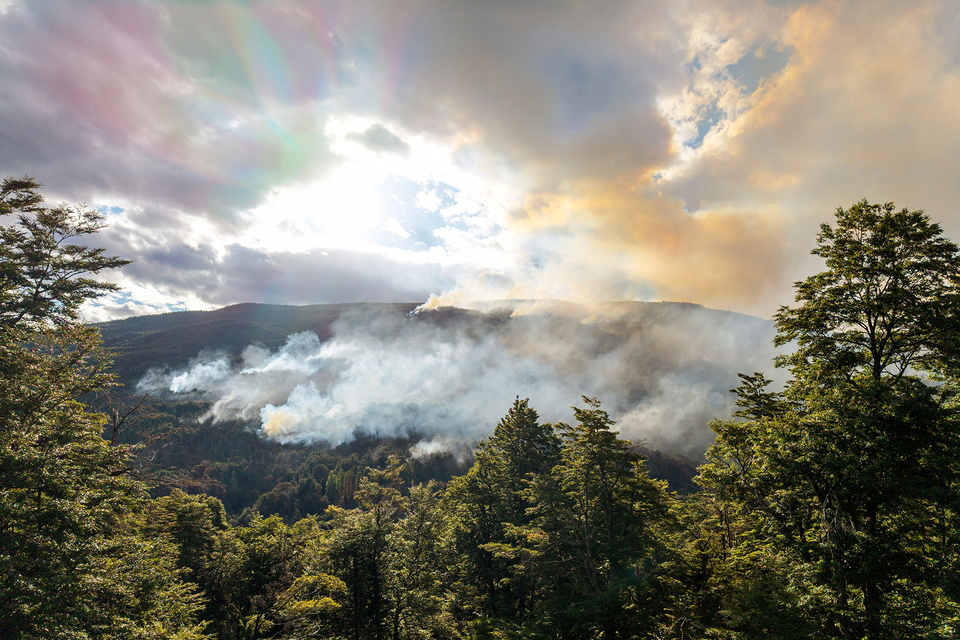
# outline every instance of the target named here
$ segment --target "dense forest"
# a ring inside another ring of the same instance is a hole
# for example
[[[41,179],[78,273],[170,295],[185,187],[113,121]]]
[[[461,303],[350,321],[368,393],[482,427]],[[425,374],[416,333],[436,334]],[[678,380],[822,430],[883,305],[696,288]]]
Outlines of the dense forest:
[[[113,288],[96,274],[125,264],[80,240],[103,227],[98,212],[64,205],[47,207],[34,180],[6,178],[0,192],[0,371],[0,619],[7,638],[201,639],[626,638],[952,638],[960,633],[960,449],[957,396],[960,366],[960,251],[923,212],[859,201],[822,226],[813,253],[825,261],[825,270],[796,284],[796,304],[776,312],[777,341],[786,351],[774,364],[790,373],[787,386],[776,390],[763,372],[740,373],[735,417],[710,424],[717,437],[698,465],[622,440],[599,400],[576,397],[572,423],[544,423],[528,401],[519,397],[475,450],[412,457],[409,441],[361,438],[339,448],[266,443],[240,423],[198,424],[202,406],[133,396],[117,385],[97,330],[78,321],[80,305]]]

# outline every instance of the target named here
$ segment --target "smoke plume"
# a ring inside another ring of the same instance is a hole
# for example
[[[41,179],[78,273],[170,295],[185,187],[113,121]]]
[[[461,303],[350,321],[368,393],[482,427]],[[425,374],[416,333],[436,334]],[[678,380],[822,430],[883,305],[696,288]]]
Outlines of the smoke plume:
[[[757,318],[685,304],[655,303],[613,303],[589,307],[563,303],[515,303],[479,311],[446,308],[408,316],[381,312],[347,312],[336,322],[332,337],[324,342],[311,332],[293,334],[276,352],[253,344],[239,354],[203,353],[180,371],[150,370],[140,383],[143,389],[162,389],[171,395],[200,397],[212,403],[202,419],[258,421],[261,435],[284,443],[320,441],[335,445],[351,440],[357,432],[422,438],[415,450],[421,453],[476,441],[490,434],[516,396],[528,397],[544,421],[569,421],[581,395],[597,397],[616,421],[620,435],[671,451],[700,456],[712,437],[708,421],[732,414],[733,399],[727,390],[738,384],[737,373],[771,369],[773,325]]]

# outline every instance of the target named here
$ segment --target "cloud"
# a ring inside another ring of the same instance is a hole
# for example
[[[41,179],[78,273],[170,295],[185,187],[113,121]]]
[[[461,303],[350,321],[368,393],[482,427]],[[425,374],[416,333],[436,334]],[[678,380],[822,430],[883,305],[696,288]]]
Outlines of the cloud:
[[[240,156],[218,142],[216,130],[191,117],[186,104],[196,88],[192,79],[182,76],[164,50],[161,15],[154,4],[133,1],[116,8],[95,2],[81,7],[68,2],[21,4],[6,14],[0,26],[6,46],[0,64],[6,79],[20,89],[3,105],[5,121],[17,122],[0,163],[34,173],[56,191],[87,195],[119,193],[152,202],[188,208],[211,207],[218,215],[228,217],[232,209],[253,202],[251,184],[233,181],[228,169]],[[247,146],[245,153],[257,151]]]
[[[409,145],[381,124],[377,123],[368,128],[362,133],[354,132],[348,133],[348,138],[355,140],[372,150],[404,154],[409,151]]]
[[[544,420],[571,420],[569,408],[583,394],[598,397],[620,424],[625,437],[648,440],[653,445],[700,455],[712,435],[707,426],[710,418],[730,415],[733,406],[727,390],[737,384],[735,372],[770,368],[772,325],[756,318],[707,310],[694,305],[603,305],[519,304],[482,313],[447,308],[410,317],[368,313],[344,316],[336,323],[332,339],[322,344],[314,333],[294,334],[275,353],[256,346],[244,350],[239,367],[230,367],[231,354],[201,354],[183,371],[151,370],[139,384],[142,389],[161,389],[176,394],[195,392],[213,404],[204,419],[241,419],[259,422],[261,435],[284,442],[324,441],[335,445],[352,439],[357,431],[388,436],[418,435],[424,448],[445,443],[472,443],[487,435],[517,395],[530,398]]]
[[[863,197],[926,210],[955,236],[960,230],[951,212],[960,193],[955,176],[956,136],[943,133],[960,131],[960,117],[948,106],[958,100],[960,57],[955,39],[948,35],[960,19],[955,6],[937,2],[920,5],[885,5],[882,11],[866,3],[823,3],[799,7],[779,29],[779,43],[792,52],[785,67],[762,82],[730,125],[731,135],[721,144],[706,150],[683,167],[676,179],[661,185],[663,192],[696,203],[725,202],[735,211],[765,202],[777,204],[789,244],[785,249],[796,255],[812,244],[816,228],[838,206],[848,206]]]
[[[765,315],[791,298],[790,283],[817,267],[807,255],[819,223],[862,197],[926,210],[954,237],[960,236],[957,171],[960,85],[960,8],[946,0],[912,4],[833,1],[693,0],[678,3],[600,2],[449,3],[419,0],[386,8],[366,0],[347,3],[232,3],[131,0],[124,2],[6,2],[0,12],[0,70],[7,88],[0,99],[0,173],[37,176],[53,199],[120,207],[102,241],[137,265],[118,278],[128,291],[107,304],[117,309],[199,307],[238,301],[332,301],[341,294],[353,299],[438,294],[464,299],[507,294],[689,300]],[[295,291],[308,277],[276,270],[304,268],[328,284]],[[242,255],[270,275],[259,279],[243,271]],[[193,279],[170,272],[180,257]]]
[[[266,253],[238,245],[229,245],[222,255],[217,255],[208,247],[194,248],[174,245],[161,247],[143,263],[132,265],[123,274],[135,281],[144,281],[178,295],[194,292],[203,299],[222,306],[250,292],[257,292],[258,299],[265,303],[307,304],[317,300],[402,302],[423,300],[432,288],[444,286],[452,281],[438,266],[429,264],[419,265],[400,264],[388,258],[338,250],[324,250],[293,253]]]

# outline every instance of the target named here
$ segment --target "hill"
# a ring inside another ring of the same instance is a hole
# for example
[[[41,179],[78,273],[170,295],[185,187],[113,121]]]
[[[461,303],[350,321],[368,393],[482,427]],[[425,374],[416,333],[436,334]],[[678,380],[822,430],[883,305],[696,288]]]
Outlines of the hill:
[[[504,301],[487,303],[482,310],[447,307],[413,313],[414,304],[338,304],[299,306],[240,304],[209,312],[184,312],[125,319],[100,325],[105,345],[116,353],[114,370],[129,390],[137,386],[176,398],[213,402],[208,418],[262,420],[263,434],[282,442],[324,441],[335,445],[349,440],[356,429],[385,436],[421,433],[429,437],[470,442],[485,436],[515,396],[528,397],[547,420],[568,420],[569,407],[582,395],[600,398],[629,436],[697,456],[709,439],[708,419],[732,412],[727,391],[738,383],[735,373],[769,369],[773,328],[768,320],[686,303],[616,302],[588,306],[556,301]]]
[[[230,513],[279,513],[290,521],[334,503],[351,505],[352,484],[366,466],[382,466],[391,455],[407,456],[409,481],[445,480],[470,468],[470,445],[487,436],[516,396],[529,397],[544,421],[568,421],[569,408],[583,394],[601,398],[623,435],[644,444],[650,472],[680,491],[691,491],[695,462],[712,436],[707,424],[712,417],[729,415],[733,403],[726,391],[737,384],[736,373],[769,367],[773,329],[770,321],[686,303],[617,302],[588,306],[556,301],[495,301],[476,309],[446,308],[416,312],[413,304],[331,304],[300,306],[240,304],[209,312],[180,312],[123,319],[98,325],[106,346],[115,352],[114,370],[131,393],[142,380],[153,395],[153,414],[123,435],[127,441],[151,440],[157,431],[170,430],[175,436],[144,452],[162,486],[192,487],[221,497]]]
[[[177,368],[186,365],[190,359],[205,351],[220,351],[237,354],[249,344],[259,344],[274,350],[282,345],[290,334],[306,331],[314,332],[324,341],[332,335],[331,327],[345,309],[390,310],[402,315],[411,312],[417,305],[408,303],[384,304],[371,303],[353,304],[323,304],[300,306],[242,303],[211,311],[186,311],[134,317],[97,324],[105,345],[115,353],[113,370],[126,386],[133,386],[150,368],[161,367]]]

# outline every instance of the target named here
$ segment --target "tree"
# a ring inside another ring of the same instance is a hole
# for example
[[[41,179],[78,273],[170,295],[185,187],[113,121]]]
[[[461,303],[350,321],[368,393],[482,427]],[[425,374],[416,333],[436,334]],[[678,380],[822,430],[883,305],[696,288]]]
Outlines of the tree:
[[[662,622],[670,596],[661,570],[666,557],[661,531],[668,518],[670,500],[664,484],[649,478],[642,459],[629,442],[619,439],[611,427],[615,424],[596,399],[584,397],[587,409],[574,408],[577,425],[559,425],[563,440],[561,459],[548,476],[536,480],[531,487],[533,524],[527,531],[527,539],[536,550],[540,568],[549,578],[549,592],[539,616],[549,637],[600,637],[610,640],[652,633]]]
[[[52,208],[44,206],[39,183],[28,177],[4,179],[0,188],[0,216],[16,215],[16,221],[0,226],[0,325],[8,328],[26,325],[61,325],[75,323],[82,304],[107,292],[117,290],[117,285],[89,277],[105,270],[120,267],[131,261],[105,255],[105,249],[70,243],[75,239],[94,234],[105,227],[102,214],[95,210],[63,204]]]
[[[198,638],[203,634],[192,618],[199,604],[193,591],[179,581],[167,545],[138,545],[139,524],[136,515],[145,497],[145,486],[130,476],[130,459],[125,447],[112,447],[102,438],[105,417],[89,410],[80,400],[110,385],[108,360],[99,345],[98,333],[76,321],[83,302],[115,287],[87,277],[127,262],[68,241],[101,229],[98,213],[64,205],[50,209],[43,206],[38,184],[29,178],[5,179],[0,187],[0,215],[17,214],[17,220],[0,228],[0,505],[0,617],[4,622],[4,633],[13,638],[158,637]]]
[[[830,611],[808,611],[823,637],[928,637],[939,632],[957,610],[957,594],[947,578],[956,561],[949,556],[957,547],[957,461],[960,457],[953,384],[933,384],[932,379],[956,374],[959,339],[960,251],[924,213],[861,201],[847,210],[838,209],[835,226],[823,225],[813,253],[825,258],[827,270],[796,284],[798,307],[782,307],[776,315],[777,345],[795,345],[794,352],[777,359],[792,375],[783,396],[762,390],[769,381],[756,374],[738,389],[741,421],[717,421],[713,426],[718,435],[701,470],[700,482],[723,500],[734,502],[759,521],[752,544],[760,540],[812,570],[816,583],[829,590]]]
[[[823,223],[812,253],[825,259],[827,270],[795,284],[797,308],[781,307],[775,317],[779,333],[774,343],[780,346],[796,341],[796,351],[780,359],[780,366],[789,366],[795,374],[816,372],[818,380],[830,385],[836,378],[848,380],[865,373],[875,382],[887,378],[898,380],[912,370],[933,372],[955,366],[960,352],[960,259],[957,245],[942,236],[942,229],[920,210],[895,210],[894,204],[876,205],[864,200],[847,209],[837,209],[835,228]]]
[[[442,508],[439,489],[434,483],[413,486],[405,497],[399,489],[404,469],[398,457],[391,456],[387,470],[369,470],[356,491],[358,507],[352,511],[333,506],[327,510],[332,519],[317,547],[314,559],[308,562],[304,590],[314,597],[305,599],[302,605],[292,602],[288,608],[293,614],[286,630],[303,634],[309,629],[322,629],[332,637],[404,640],[431,637],[455,637],[455,623],[450,613],[450,595],[455,563],[448,544],[449,518]]]
[[[245,632],[242,637],[252,639],[274,637],[276,628],[284,621],[284,606],[288,603],[285,595],[298,578],[306,574],[305,557],[319,533],[316,521],[310,518],[303,519],[287,527],[277,515],[266,518],[257,517],[247,526],[234,530],[234,535],[241,545],[240,562],[236,567],[236,572],[230,579],[233,589],[230,608],[239,614]]]
[[[389,587],[393,609],[391,617],[391,639],[402,640],[427,637],[454,637],[455,624],[450,614],[450,595],[457,557],[452,553],[449,541],[449,519],[440,500],[440,492],[435,482],[413,486],[405,499],[403,516],[389,536]]]
[[[343,635],[358,640],[365,639],[382,640],[390,636],[394,603],[391,598],[390,579],[391,534],[396,530],[403,506],[403,500],[399,490],[399,469],[395,468],[385,472],[371,471],[369,476],[361,479],[355,495],[359,507],[350,511],[331,506],[329,512],[333,517],[331,530],[325,541],[325,565],[319,571],[335,576],[346,584],[346,596],[342,604]]]
[[[518,397],[508,412],[498,423],[492,436],[482,441],[476,448],[474,465],[466,475],[451,482],[445,499],[457,514],[454,526],[454,541],[463,572],[463,581],[482,595],[474,605],[488,618],[520,619],[531,614],[536,594],[536,576],[529,574],[529,565],[521,551],[519,532],[532,522],[526,511],[530,505],[526,487],[533,478],[547,474],[560,460],[561,443],[551,424],[540,424],[538,413],[529,405],[529,400]]]
[[[518,493],[523,481],[531,474],[537,475],[548,473],[560,458],[561,442],[552,424],[540,423],[538,414],[529,404],[529,398],[523,399],[517,397],[507,414],[499,421],[492,436],[478,444],[476,457],[479,464],[500,467],[506,481],[510,483],[511,493]]]
[[[339,621],[343,600],[347,593],[347,586],[342,580],[326,573],[313,574],[308,573],[297,578],[287,591],[279,599],[281,616],[284,624],[282,637],[293,638],[338,638]]]
[[[240,607],[234,605],[240,588],[236,586],[237,576],[242,573],[243,547],[234,532],[228,525],[223,504],[216,498],[203,495],[189,495],[177,488],[169,495],[147,502],[143,511],[143,537],[152,541],[162,542],[173,547],[177,566],[183,573],[183,578],[203,593],[203,618],[212,622],[212,631],[222,638],[231,636],[233,629],[241,627],[250,595],[245,592],[246,600]]]

